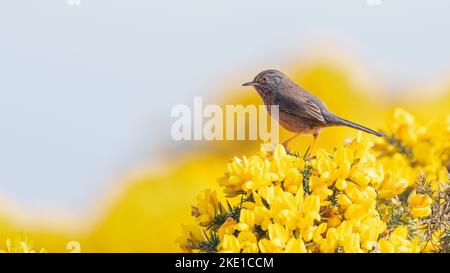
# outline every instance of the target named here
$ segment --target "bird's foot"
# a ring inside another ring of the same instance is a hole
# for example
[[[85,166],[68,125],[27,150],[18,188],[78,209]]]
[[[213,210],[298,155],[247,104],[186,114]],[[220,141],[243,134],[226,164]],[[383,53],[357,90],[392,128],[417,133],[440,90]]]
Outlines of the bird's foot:
[[[299,153],[291,150],[287,145],[283,144],[285,150],[288,155],[296,157],[299,157],[300,155]]]
[[[304,161],[308,161],[314,159],[315,159],[315,155],[312,155],[312,151],[311,146],[309,146],[306,151],[304,156],[303,157]]]

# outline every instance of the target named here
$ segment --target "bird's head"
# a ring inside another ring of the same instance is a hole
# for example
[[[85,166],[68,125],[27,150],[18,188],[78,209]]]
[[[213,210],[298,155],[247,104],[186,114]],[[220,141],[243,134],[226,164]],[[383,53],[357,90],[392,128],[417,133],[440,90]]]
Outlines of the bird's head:
[[[275,92],[281,83],[286,81],[290,81],[288,77],[280,71],[273,69],[268,69],[270,70],[265,70],[261,72],[251,81],[243,84],[243,86],[253,86],[261,96]]]

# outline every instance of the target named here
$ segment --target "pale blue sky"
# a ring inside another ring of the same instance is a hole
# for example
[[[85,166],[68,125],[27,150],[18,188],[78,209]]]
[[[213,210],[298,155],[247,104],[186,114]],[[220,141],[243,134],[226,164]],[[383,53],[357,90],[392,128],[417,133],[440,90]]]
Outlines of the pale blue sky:
[[[0,192],[27,206],[58,207],[81,213],[118,176],[125,175],[130,168],[152,161],[170,135],[170,111],[173,105],[181,103],[192,104],[192,96],[218,92],[213,87],[230,79],[229,85],[238,85],[254,75],[238,75],[261,68],[282,66],[292,52],[307,50],[325,38],[353,51],[370,72],[383,72],[388,83],[400,86],[408,85],[415,81],[426,82],[449,71],[450,51],[450,0],[381,0],[381,6],[368,6],[365,0],[324,1],[200,0],[159,1],[137,0],[81,0],[81,6],[69,7],[64,0],[16,1],[0,1]]]

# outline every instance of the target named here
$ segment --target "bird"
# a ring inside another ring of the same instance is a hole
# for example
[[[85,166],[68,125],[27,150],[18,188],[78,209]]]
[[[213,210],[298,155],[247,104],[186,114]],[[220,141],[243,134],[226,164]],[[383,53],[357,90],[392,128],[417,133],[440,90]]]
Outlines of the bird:
[[[288,144],[297,137],[302,134],[313,134],[313,142],[309,147],[307,152],[312,151],[320,133],[323,128],[334,126],[347,126],[380,137],[384,134],[340,117],[330,111],[324,103],[317,97],[300,86],[279,70],[273,69],[269,69],[261,72],[251,81],[241,85],[246,86],[253,86],[263,101],[269,114],[272,105],[278,105],[278,123],[285,129],[295,134],[282,143],[286,150],[290,152]]]

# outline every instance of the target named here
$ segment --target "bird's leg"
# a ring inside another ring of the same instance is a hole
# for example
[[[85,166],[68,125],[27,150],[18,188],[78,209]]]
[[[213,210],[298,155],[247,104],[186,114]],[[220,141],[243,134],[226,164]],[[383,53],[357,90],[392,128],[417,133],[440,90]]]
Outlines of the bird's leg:
[[[288,143],[300,135],[301,134],[295,134],[295,135],[289,138],[282,143],[282,144],[284,147],[286,151],[287,152],[288,152],[289,154],[290,150],[288,146]]]
[[[319,132],[318,134],[317,132],[313,134],[313,138],[314,138],[312,143],[308,149],[307,153],[305,154],[305,158],[309,158],[309,155],[313,153],[312,152],[314,148],[318,138],[319,134]]]

